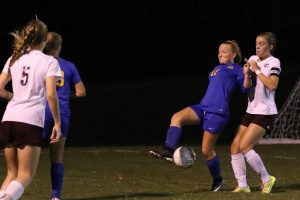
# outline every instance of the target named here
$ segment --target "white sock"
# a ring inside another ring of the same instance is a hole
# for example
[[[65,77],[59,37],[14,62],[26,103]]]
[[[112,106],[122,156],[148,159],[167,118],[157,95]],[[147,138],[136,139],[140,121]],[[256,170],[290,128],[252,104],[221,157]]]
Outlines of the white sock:
[[[12,200],[18,200],[22,195],[24,191],[24,187],[23,186],[20,182],[16,181],[11,181],[6,190],[6,194],[10,196],[11,196]]]
[[[244,155],[248,163],[254,171],[261,175],[261,179],[264,184],[270,180],[269,176],[270,177],[266,169],[260,156],[252,149],[245,154]]]
[[[249,185],[247,185],[246,172],[246,163],[244,157],[245,156],[241,153],[237,153],[239,154],[235,154],[231,155],[231,162],[233,171],[236,179],[240,188],[245,188]]]
[[[5,193],[4,196],[1,197],[0,200],[13,200],[11,196],[10,195]]]
[[[6,191],[4,190],[0,190],[0,198],[4,197],[6,195]]]

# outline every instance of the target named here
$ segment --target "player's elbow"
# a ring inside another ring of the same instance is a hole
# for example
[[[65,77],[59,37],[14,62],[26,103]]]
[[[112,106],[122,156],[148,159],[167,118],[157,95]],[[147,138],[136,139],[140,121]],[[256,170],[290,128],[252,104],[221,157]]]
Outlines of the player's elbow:
[[[277,87],[269,87],[268,89],[272,92],[276,90]]]
[[[52,102],[56,100],[54,99],[57,99],[57,96],[55,92],[51,92],[47,93],[47,98],[48,102]]]
[[[82,81],[81,81],[75,85],[75,95],[77,98],[81,97],[85,97],[86,95],[86,90],[84,84],[83,85]]]
[[[82,91],[76,91],[76,97],[85,97],[86,95],[86,91],[84,90],[80,90]]]
[[[277,84],[271,84],[267,86],[268,89],[273,92],[274,91],[277,89]]]

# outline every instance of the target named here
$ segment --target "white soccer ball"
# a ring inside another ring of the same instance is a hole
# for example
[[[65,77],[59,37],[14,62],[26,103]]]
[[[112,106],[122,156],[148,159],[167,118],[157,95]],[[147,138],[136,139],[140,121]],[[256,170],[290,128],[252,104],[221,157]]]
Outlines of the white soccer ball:
[[[182,168],[187,168],[191,167],[194,163],[196,159],[196,154],[194,150],[190,147],[186,146],[180,146],[182,147],[178,147],[174,152],[173,157],[173,162],[174,162],[176,166],[178,166]]]

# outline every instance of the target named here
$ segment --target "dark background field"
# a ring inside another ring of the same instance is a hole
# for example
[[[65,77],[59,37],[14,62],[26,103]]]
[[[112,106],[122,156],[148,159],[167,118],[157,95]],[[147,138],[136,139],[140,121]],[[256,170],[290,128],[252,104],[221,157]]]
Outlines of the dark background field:
[[[64,40],[63,45],[62,57],[73,61],[78,68],[87,89],[87,98],[78,100],[72,100],[72,115],[70,133],[67,145],[119,145],[142,144],[162,144],[171,117],[173,113],[189,105],[198,103],[204,94],[208,83],[207,77],[209,72],[217,63],[217,50],[220,43],[227,39],[234,39],[240,44],[244,57],[248,57],[255,53],[255,36],[262,31],[271,31],[275,33],[278,39],[278,47],[274,54],[281,60],[282,72],[280,83],[277,92],[277,102],[280,109],[300,74],[298,62],[299,52],[299,47],[300,3],[296,0],[289,1],[283,0],[245,1],[187,0],[179,0],[97,1],[87,0],[83,1],[63,0],[42,1],[38,0],[16,1],[0,1],[0,16],[1,20],[0,41],[0,64],[3,65],[12,52],[11,48],[12,38],[8,33],[20,27],[36,15],[47,24],[50,31],[56,31],[62,34]],[[232,97],[232,118],[219,143],[229,143],[239,119],[245,109],[246,97],[238,93]],[[199,126],[184,128],[183,143],[191,142],[199,145],[201,138],[201,130]],[[0,112],[3,113],[6,103],[1,101]]]

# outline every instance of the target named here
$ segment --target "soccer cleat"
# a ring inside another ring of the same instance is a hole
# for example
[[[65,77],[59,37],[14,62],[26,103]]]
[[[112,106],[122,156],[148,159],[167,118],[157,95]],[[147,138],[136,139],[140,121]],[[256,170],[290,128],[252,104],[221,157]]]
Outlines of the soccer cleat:
[[[173,150],[170,148],[164,147],[166,148],[164,148],[161,150],[153,150],[149,151],[149,154],[155,157],[164,159],[170,162],[174,161],[173,160],[173,156],[174,150]]]
[[[270,176],[270,181],[267,182],[263,184],[262,194],[263,193],[269,193],[271,192],[274,185],[275,185],[276,179],[274,176]]]
[[[250,187],[248,186],[245,188],[237,187],[231,192],[238,193],[250,193],[251,191]]]
[[[224,185],[225,182],[223,178],[221,177],[219,178],[214,180],[211,188],[212,191],[215,192],[219,191]]]

